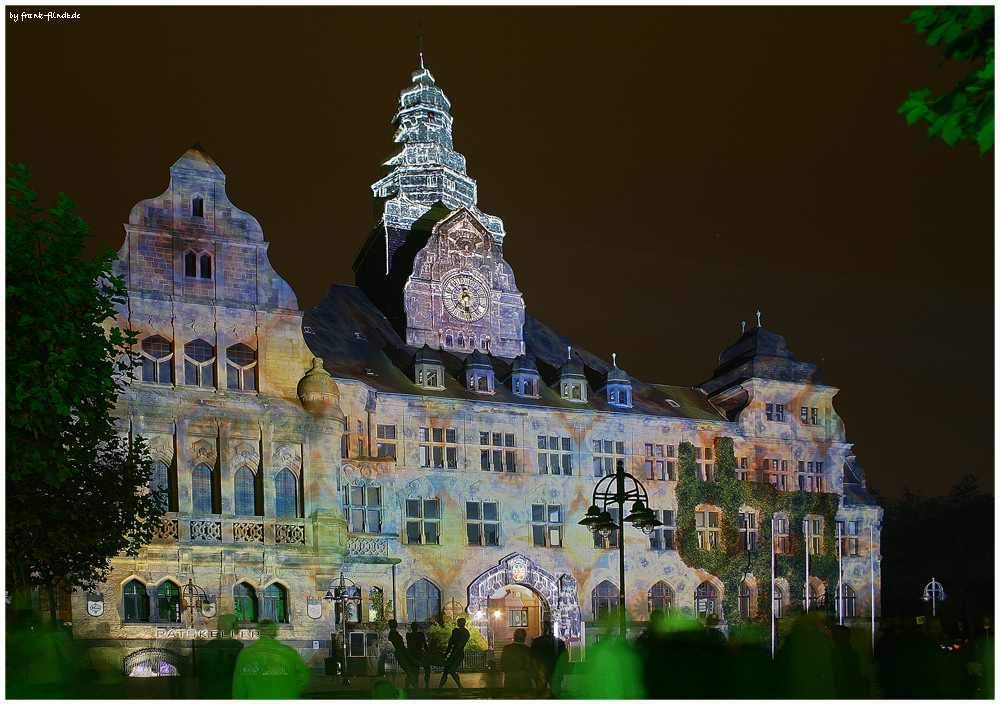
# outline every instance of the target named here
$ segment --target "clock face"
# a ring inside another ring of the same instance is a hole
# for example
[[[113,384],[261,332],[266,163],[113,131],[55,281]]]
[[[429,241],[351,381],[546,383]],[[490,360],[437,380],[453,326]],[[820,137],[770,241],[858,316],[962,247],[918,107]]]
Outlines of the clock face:
[[[447,312],[457,319],[468,322],[479,320],[485,316],[489,309],[489,293],[486,287],[478,280],[468,275],[459,274],[451,277],[442,283],[442,296],[444,305]]]

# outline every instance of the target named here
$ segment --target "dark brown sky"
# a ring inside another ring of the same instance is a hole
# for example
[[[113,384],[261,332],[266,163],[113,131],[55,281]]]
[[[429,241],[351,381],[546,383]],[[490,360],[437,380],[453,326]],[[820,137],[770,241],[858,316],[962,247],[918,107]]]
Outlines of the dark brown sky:
[[[895,113],[911,88],[947,89],[964,71],[946,67],[904,21],[911,8],[810,7],[474,8],[70,7],[81,19],[10,21],[13,12],[40,10],[7,6],[7,159],[31,166],[34,186],[47,201],[60,189],[76,199],[99,244],[119,248],[131,206],[166,189],[169,165],[198,140],[227,174],[230,198],[260,220],[275,269],[293,286],[303,307],[316,306],[331,283],[353,283],[351,264],[372,223],[370,186],[392,146],[390,118],[417,62],[418,21],[422,25],[426,63],[453,104],[455,143],[479,184],[480,208],[505,220],[505,251],[531,314],[607,360],[616,351],[621,367],[645,381],[695,386],[710,377],[720,354],[761,309],[763,326],[784,336],[798,359],[821,365],[824,382],[842,389],[834,402],[871,484],[890,495],[907,485],[940,494],[967,472],[993,490],[994,158],[968,145],[923,144],[926,132]]]

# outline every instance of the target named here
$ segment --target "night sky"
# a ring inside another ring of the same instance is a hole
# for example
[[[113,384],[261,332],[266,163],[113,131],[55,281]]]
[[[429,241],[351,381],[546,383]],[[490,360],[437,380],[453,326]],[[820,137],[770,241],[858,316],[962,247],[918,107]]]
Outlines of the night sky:
[[[797,359],[821,365],[824,383],[841,389],[834,402],[871,486],[891,496],[907,485],[938,495],[969,472],[992,492],[994,451],[994,152],[980,159],[977,146],[928,143],[924,126],[908,127],[896,110],[914,88],[945,92],[968,68],[938,67],[942,56],[904,23],[910,7],[493,7],[251,7],[65,7],[81,19],[11,21],[10,13],[56,8],[6,7],[7,161],[26,163],[34,173],[33,186],[48,203],[60,189],[77,201],[100,246],[120,247],[131,206],[166,190],[169,166],[197,140],[226,173],[229,198],[260,221],[274,269],[292,285],[303,308],[317,305],[331,283],[353,283],[352,262],[373,223],[370,186],[390,151],[397,96],[419,65],[417,34],[423,31],[425,63],[453,104],[455,144],[479,185],[479,206],[506,224],[505,252],[531,315],[607,360],[648,382],[695,386],[711,377],[719,355],[762,310],[762,326],[785,337]]]

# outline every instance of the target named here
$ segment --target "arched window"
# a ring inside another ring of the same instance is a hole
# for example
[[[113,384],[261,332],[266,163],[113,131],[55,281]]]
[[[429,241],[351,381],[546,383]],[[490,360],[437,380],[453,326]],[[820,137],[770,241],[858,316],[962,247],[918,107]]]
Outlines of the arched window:
[[[709,581],[704,581],[695,589],[695,609],[697,618],[707,618],[709,615],[714,614],[721,617],[720,612],[720,601],[718,592],[715,586]]]
[[[648,597],[649,611],[658,610],[662,611],[665,615],[669,615],[673,609],[674,591],[663,581],[659,581],[652,586],[648,593]]]
[[[609,581],[605,580],[598,584],[596,588],[592,591],[592,608],[594,620],[600,620],[606,617],[613,617],[618,610],[620,605],[619,588]]]
[[[275,491],[276,517],[299,517],[298,504],[297,481],[295,476],[289,469],[285,468],[278,471],[275,476]]]
[[[142,381],[161,384],[172,384],[172,343],[159,335],[153,335],[143,339],[141,346]]]
[[[157,610],[156,617],[157,621],[179,623],[180,621],[180,595],[178,586],[174,583],[170,581],[166,581],[157,588]]]
[[[206,279],[210,279],[212,275],[212,257],[207,253],[202,253],[199,259],[200,269],[200,277]]]
[[[756,589],[751,588],[749,584],[745,581],[741,581],[739,588],[738,604],[740,615],[745,619],[753,619],[756,615]]]
[[[185,277],[197,277],[197,255],[192,251],[187,251],[184,255]]]
[[[227,388],[251,391],[256,390],[256,353],[252,348],[242,343],[237,343],[227,349]]]
[[[185,277],[207,279],[211,279],[212,275],[212,255],[207,252],[197,252],[193,250],[189,250],[184,253],[184,271]]]
[[[808,610],[819,610],[824,608],[825,604],[825,584],[814,580],[809,581],[809,599]]]
[[[214,513],[214,492],[212,472],[210,468],[204,463],[200,463],[194,467],[192,474],[192,487],[193,509],[194,513],[199,514],[210,514]]]
[[[124,612],[124,621],[138,621],[145,622],[149,620],[149,598],[147,594],[145,585],[141,582],[137,580],[132,580],[124,586],[123,594]]]
[[[171,511],[174,493],[169,480],[169,471],[167,465],[162,461],[158,460],[153,463],[152,468],[152,473],[148,485],[150,490],[161,490],[165,493],[162,503],[163,511]]]
[[[195,196],[192,200],[192,217],[203,217],[203,199],[199,196]]]
[[[233,589],[235,612],[237,620],[241,622],[256,622],[258,619],[258,610],[256,593],[253,587],[246,583],[239,583]]]
[[[840,608],[842,612],[842,617],[847,618],[853,618],[857,617],[856,608],[856,593],[850,585],[844,584],[842,596],[840,602]]]
[[[256,477],[254,472],[247,466],[243,466],[236,471],[234,476],[235,496],[235,515],[251,516],[260,515],[258,511],[258,497]]]
[[[280,584],[274,583],[266,588],[264,595],[264,618],[272,620],[279,623],[286,623],[289,621],[288,617],[287,590]]]
[[[435,622],[439,620],[440,610],[440,592],[436,586],[426,579],[420,579],[411,585],[406,592],[406,606],[408,619],[412,622]]]
[[[184,349],[185,384],[193,386],[215,387],[215,380],[214,364],[215,358],[215,348],[201,338],[185,344]]]
[[[785,597],[784,592],[780,585],[776,584],[772,584],[773,607],[774,613],[774,617],[778,619],[782,618],[784,614],[785,602]]]

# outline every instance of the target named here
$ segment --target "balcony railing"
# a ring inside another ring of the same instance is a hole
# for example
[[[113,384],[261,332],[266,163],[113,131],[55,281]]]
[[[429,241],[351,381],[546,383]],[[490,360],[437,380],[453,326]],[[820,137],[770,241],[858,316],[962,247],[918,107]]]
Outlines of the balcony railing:
[[[155,530],[153,540],[157,542],[187,542],[205,544],[220,543],[228,543],[262,545],[282,545],[293,546],[306,545],[308,538],[308,525],[305,519],[280,519],[250,518],[232,519],[168,517],[163,519],[159,527]]]

